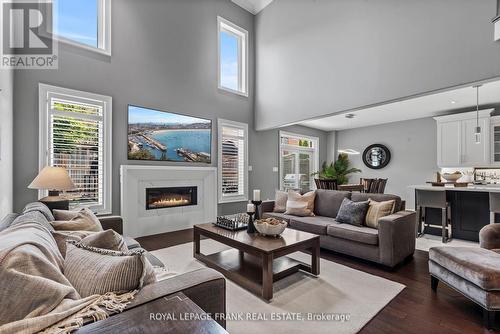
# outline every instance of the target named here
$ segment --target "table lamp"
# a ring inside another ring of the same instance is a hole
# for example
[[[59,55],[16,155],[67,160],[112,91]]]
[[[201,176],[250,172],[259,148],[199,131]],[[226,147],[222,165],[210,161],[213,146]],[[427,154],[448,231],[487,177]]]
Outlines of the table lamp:
[[[60,196],[60,191],[72,190],[76,188],[66,169],[61,167],[54,167],[48,166],[43,168],[37,176],[28,187],[29,189],[48,190],[49,192],[48,196],[38,200],[48,206],[51,211],[55,209],[68,210],[69,208],[69,200]]]

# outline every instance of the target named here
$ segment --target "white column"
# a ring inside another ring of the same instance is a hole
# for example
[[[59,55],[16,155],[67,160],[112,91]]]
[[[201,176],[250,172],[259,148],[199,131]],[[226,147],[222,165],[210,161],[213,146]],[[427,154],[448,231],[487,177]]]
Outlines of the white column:
[[[0,145],[0,220],[7,214],[12,212],[13,208],[13,122],[13,71],[9,70],[0,70]]]
[[[332,162],[336,160],[337,151],[336,144],[336,131],[332,131],[328,133],[327,138],[327,161],[328,163]]]
[[[499,20],[495,22],[495,26],[494,30],[495,28],[494,39],[496,41],[500,41],[500,20]]]

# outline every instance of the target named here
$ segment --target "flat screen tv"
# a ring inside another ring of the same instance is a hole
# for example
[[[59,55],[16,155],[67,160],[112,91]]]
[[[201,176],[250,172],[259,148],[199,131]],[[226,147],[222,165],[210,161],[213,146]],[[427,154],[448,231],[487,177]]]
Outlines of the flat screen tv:
[[[167,112],[130,105],[128,107],[128,160],[148,160],[182,162],[211,163],[211,140],[212,124],[211,120],[193,117]]]

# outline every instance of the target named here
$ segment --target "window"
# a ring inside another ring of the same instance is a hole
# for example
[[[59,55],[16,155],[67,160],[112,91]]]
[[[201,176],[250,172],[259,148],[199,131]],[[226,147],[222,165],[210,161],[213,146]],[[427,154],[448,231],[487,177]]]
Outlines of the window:
[[[54,0],[54,6],[56,14],[55,27],[55,34],[64,42],[100,51],[104,53],[110,54],[110,40],[111,36],[110,29],[111,29],[110,0]]]
[[[111,213],[111,126],[112,101],[110,97],[93,94],[51,86],[40,84],[39,89],[40,129],[40,144],[39,165],[40,169],[47,165],[66,168],[77,188],[73,191],[65,192],[72,207],[85,206],[100,214],[106,214]],[[45,196],[46,192],[42,191],[39,196]]]
[[[310,175],[319,169],[319,138],[289,133],[280,131],[280,189],[285,190],[295,189],[293,190],[307,191],[315,188],[314,177]]]
[[[248,57],[248,32],[232,23],[218,16],[218,39],[219,43],[218,68],[218,81],[219,89],[230,91],[241,95],[248,96],[247,85],[248,87],[247,79],[248,65],[247,61]]]
[[[219,203],[235,202],[248,200],[248,125],[243,123],[236,122],[218,119],[218,157]]]

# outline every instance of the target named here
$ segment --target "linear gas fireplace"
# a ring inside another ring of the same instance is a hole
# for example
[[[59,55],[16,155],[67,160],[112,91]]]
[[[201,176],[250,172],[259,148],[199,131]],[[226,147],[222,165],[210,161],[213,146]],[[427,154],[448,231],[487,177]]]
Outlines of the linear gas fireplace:
[[[151,210],[168,208],[197,205],[197,186],[191,187],[173,187],[151,188],[146,188],[146,210]]]

